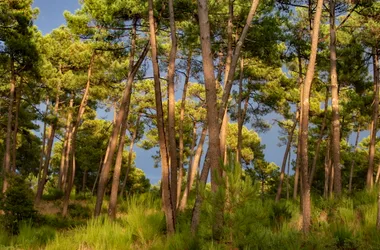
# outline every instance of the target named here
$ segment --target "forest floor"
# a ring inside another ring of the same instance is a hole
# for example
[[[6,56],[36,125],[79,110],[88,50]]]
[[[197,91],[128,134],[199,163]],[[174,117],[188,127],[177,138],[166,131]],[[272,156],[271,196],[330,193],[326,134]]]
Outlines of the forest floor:
[[[304,235],[301,230],[302,220],[299,201],[283,200],[279,203],[275,203],[270,199],[250,198],[225,211],[223,233],[222,239],[217,242],[212,240],[212,202],[205,201],[201,216],[201,221],[197,236],[193,237],[190,232],[190,223],[192,210],[191,206],[177,217],[176,233],[170,236],[166,235],[164,215],[161,209],[161,200],[154,194],[149,193],[131,197],[126,201],[120,201],[118,208],[118,217],[113,223],[105,216],[92,218],[95,201],[93,197],[82,200],[74,200],[69,207],[70,215],[66,218],[61,217],[61,200],[43,201],[37,208],[40,215],[39,221],[34,223],[30,222],[21,223],[18,234],[12,236],[4,231],[0,231],[0,249],[80,249],[84,250],[111,249],[367,249],[380,249],[380,234],[376,229],[377,196],[375,192],[362,192],[350,196],[346,196],[338,200],[313,197],[312,224],[312,229],[309,235]],[[103,214],[107,212],[107,200],[103,205]],[[192,204],[193,200],[188,203]]]

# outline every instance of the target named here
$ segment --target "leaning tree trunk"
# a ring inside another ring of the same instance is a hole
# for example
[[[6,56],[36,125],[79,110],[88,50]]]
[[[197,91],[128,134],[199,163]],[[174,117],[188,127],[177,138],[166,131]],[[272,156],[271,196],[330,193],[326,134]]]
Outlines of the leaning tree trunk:
[[[275,201],[275,202],[279,202],[281,196],[283,183],[285,175],[285,170],[288,157],[288,156],[290,152],[293,136],[295,129],[297,125],[298,115],[298,111],[292,127],[290,131],[288,136],[287,143],[283,158],[281,169],[280,178],[276,196]]]
[[[308,158],[308,135],[309,115],[310,105],[309,101],[312,83],[314,75],[316,59],[317,55],[317,51],[319,32],[322,10],[323,0],[318,0],[313,26],[312,41],[309,63],[305,79],[303,90],[303,98],[301,101],[301,116],[300,137],[301,135],[300,144],[300,164],[300,170],[302,177],[302,204],[303,226],[303,232],[308,234],[310,230],[311,216],[310,184],[309,181]]]
[[[53,146],[54,139],[57,126],[57,121],[53,121],[50,128],[47,142],[47,146],[45,154],[45,159],[43,165],[43,172],[40,181],[38,184],[37,192],[35,200],[35,204],[38,205],[42,197],[43,192],[46,182],[47,175],[50,162],[51,154]],[[54,115],[58,115],[59,101],[60,100],[59,96],[60,89],[60,85],[58,85],[55,104],[54,111]]]
[[[179,209],[179,210],[183,211],[185,208],[187,204],[188,198],[188,194],[189,194],[194,182],[195,177],[197,172],[200,161],[202,155],[204,142],[207,134],[207,127],[208,126],[204,125],[199,143],[195,153],[194,158],[190,167],[188,174],[188,180],[187,185],[184,191],[184,192]]]
[[[94,62],[96,54],[93,51],[88,68],[87,77],[87,81],[86,85],[79,108],[77,116],[75,122],[75,124],[71,126],[71,131],[69,134],[68,145],[67,149],[68,165],[66,182],[64,198],[63,205],[63,210],[62,215],[66,217],[68,208],[71,191],[73,186],[76,168],[75,161],[76,140],[76,136],[82,120],[87,104],[90,90],[91,80]]]
[[[7,130],[6,139],[3,168],[4,166],[3,173],[3,181],[2,192],[5,193],[8,187],[8,175],[10,174],[11,162],[11,146],[12,134],[13,106],[15,89],[16,81],[16,74],[14,66],[14,61],[12,56],[10,64],[11,73],[10,86],[9,103],[7,119]]]
[[[121,124],[121,128],[120,133],[117,153],[115,165],[113,174],[111,192],[109,205],[108,214],[113,221],[116,217],[117,199],[118,194],[118,190],[120,183],[120,178],[121,168],[123,156],[125,140],[126,135],[125,135],[128,125],[128,114]],[[129,58],[129,74],[132,72],[134,64],[134,58],[136,46],[136,31],[137,19],[135,18],[133,22],[130,57]]]
[[[339,94],[337,74],[337,69],[336,46],[336,37],[335,14],[335,0],[330,0],[330,76],[331,80],[332,100],[332,142],[331,140],[332,148],[332,153],[334,173],[334,193],[338,196],[340,196],[342,192],[341,169],[340,164],[340,132],[339,109]]]
[[[66,123],[66,130],[63,145],[61,156],[60,167],[58,181],[58,188],[62,191],[63,191],[63,187],[65,182],[66,182],[67,172],[66,164],[67,160],[66,159],[68,144],[71,127],[72,119],[72,110],[74,101],[73,96],[72,96],[70,100],[69,108]]]
[[[101,211],[106,185],[111,167],[114,157],[115,152],[117,147],[118,137],[120,133],[120,129],[122,121],[128,117],[130,103],[131,97],[132,85],[137,72],[146,56],[148,52],[150,45],[149,41],[145,46],[144,50],[137,61],[132,70],[128,75],[126,86],[123,93],[121,103],[117,114],[114,122],[112,131],[107,148],[108,153],[106,154],[106,158],[104,159],[98,185],[97,196],[94,213],[95,216],[99,216]]]
[[[312,185],[315,172],[316,168],[317,161],[319,157],[320,147],[321,143],[323,139],[324,132],[326,125],[327,115],[327,111],[329,96],[329,88],[326,88],[326,94],[324,106],[324,115],[320,132],[316,147],[315,151],[315,155],[313,159],[312,166],[310,174],[310,185]]]
[[[372,119],[370,140],[369,153],[369,165],[367,173],[367,188],[372,188],[373,186],[374,163],[375,151],[376,138],[377,130],[378,117],[379,107],[379,72],[379,62],[377,53],[377,49],[373,49],[373,63],[374,71],[373,69],[374,79],[374,95],[373,110]]]
[[[149,12],[149,22],[150,34],[151,50],[153,69],[155,88],[156,114],[158,134],[160,154],[161,158],[162,180],[162,197],[164,213],[165,213],[167,232],[172,235],[175,231],[175,217],[174,213],[175,205],[172,200],[169,182],[169,160],[168,158],[165,131],[164,117],[162,103],[162,96],[161,89],[160,76],[157,53],[157,49],[155,27],[155,19],[153,13],[153,0],[148,0]]]

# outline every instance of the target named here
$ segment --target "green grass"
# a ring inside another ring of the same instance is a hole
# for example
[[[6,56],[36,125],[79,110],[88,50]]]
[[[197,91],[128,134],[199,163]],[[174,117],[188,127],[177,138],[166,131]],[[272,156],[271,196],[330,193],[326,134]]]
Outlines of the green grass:
[[[198,233],[194,238],[190,231],[191,209],[187,209],[184,213],[178,215],[177,232],[173,235],[166,235],[164,214],[161,209],[161,200],[151,193],[131,197],[125,201],[120,200],[118,218],[114,221],[110,221],[105,215],[95,219],[90,218],[83,224],[88,215],[88,211],[93,209],[93,202],[91,198],[73,210],[75,216],[65,219],[57,215],[45,216],[39,224],[21,223],[19,235],[11,236],[0,230],[0,249],[129,249],[293,249],[380,249],[380,234],[375,227],[377,208],[376,197],[371,193],[362,192],[360,196],[344,197],[338,200],[326,200],[314,197],[313,206],[312,232],[306,237],[300,230],[302,225],[302,217],[299,211],[299,201],[282,201],[277,205],[271,200],[262,201],[258,198],[251,197],[235,206],[232,210],[225,211],[225,221],[222,239],[218,242],[212,241],[212,202],[206,200],[202,209],[201,222]]]

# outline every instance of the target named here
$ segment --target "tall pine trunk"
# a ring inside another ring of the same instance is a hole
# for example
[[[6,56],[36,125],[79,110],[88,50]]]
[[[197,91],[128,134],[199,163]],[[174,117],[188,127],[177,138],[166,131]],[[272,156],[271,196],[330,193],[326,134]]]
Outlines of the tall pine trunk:
[[[308,161],[308,134],[309,116],[310,104],[309,99],[310,97],[311,87],[314,75],[317,52],[320,22],[321,20],[323,0],[318,0],[316,9],[316,13],[314,19],[312,37],[312,41],[310,58],[303,89],[303,97],[301,101],[301,116],[300,137],[301,135],[300,144],[300,170],[302,177],[302,204],[303,226],[303,232],[308,234],[310,230],[311,218],[311,211],[310,188],[309,178]]]
[[[18,132],[19,116],[20,108],[22,92],[22,83],[23,79],[21,76],[20,80],[19,87],[15,89],[15,112],[14,125],[13,138],[12,157],[12,166],[11,170],[14,174],[16,171],[16,163],[17,143],[17,136]]]
[[[190,49],[187,60],[186,74],[185,79],[182,96],[180,114],[179,132],[179,169],[180,175],[179,173],[179,178],[177,197],[177,207],[179,206],[179,202],[181,194],[181,189],[183,176],[184,160],[184,141],[183,134],[184,118],[186,103],[187,91],[189,83],[190,75],[191,71],[192,53],[192,49]],[[193,148],[190,149],[193,150]]]
[[[177,50],[177,45],[176,30],[173,4],[173,0],[169,0],[169,18],[170,22],[171,44],[171,48],[169,57],[168,74],[167,78],[168,80],[168,138],[169,136],[168,144],[168,148],[170,160],[170,166],[171,170],[170,172],[171,182],[170,187],[171,193],[171,197],[173,212],[173,219],[175,224],[177,201],[177,176],[178,166],[177,151],[176,138],[175,115],[175,84],[174,80],[175,76],[175,65]]]
[[[153,13],[153,0],[148,0],[149,16],[149,20],[151,51],[155,88],[156,114],[158,134],[160,154],[161,158],[162,182],[162,197],[164,213],[165,213],[167,231],[170,235],[175,232],[175,215],[173,212],[175,208],[171,195],[169,180],[169,160],[167,150],[163,109],[161,88],[159,67],[158,63],[155,24],[155,19]]]
[[[118,147],[115,165],[113,174],[111,192],[109,206],[108,213],[111,219],[115,219],[116,217],[117,198],[118,194],[118,190],[120,183],[120,177],[122,161],[124,149],[125,139],[126,135],[125,134],[127,129],[128,123],[128,113],[122,122],[121,125]],[[134,64],[134,60],[136,45],[136,33],[137,19],[135,18],[133,22],[132,34],[131,43],[131,51],[129,57],[129,75],[132,72]],[[132,92],[132,85],[131,90]]]
[[[330,0],[330,63],[330,76],[331,80],[332,102],[332,142],[331,140],[332,148],[332,153],[334,173],[334,193],[338,196],[340,196],[342,192],[341,174],[340,157],[340,132],[339,109],[339,94],[337,74],[337,69],[336,46],[336,37],[335,14],[335,0]]]
[[[128,117],[130,102],[131,98],[132,86],[134,79],[140,67],[148,52],[150,45],[149,41],[145,46],[144,50],[137,61],[132,70],[128,75],[126,86],[124,90],[119,108],[119,110],[115,116],[112,132],[108,143],[106,156],[103,162],[103,166],[102,167],[98,185],[97,196],[94,213],[95,216],[99,216],[101,211],[105,190],[114,156],[117,147],[118,137],[120,133],[122,121]]]

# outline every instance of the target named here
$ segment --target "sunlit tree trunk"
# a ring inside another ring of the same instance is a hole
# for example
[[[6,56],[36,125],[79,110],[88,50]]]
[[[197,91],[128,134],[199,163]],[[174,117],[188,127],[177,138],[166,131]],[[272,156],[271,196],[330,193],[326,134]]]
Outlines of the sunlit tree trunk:
[[[309,233],[310,229],[311,219],[311,211],[310,188],[309,178],[308,161],[308,136],[309,114],[310,105],[309,101],[312,83],[314,75],[316,59],[317,55],[317,51],[319,32],[322,10],[323,0],[318,0],[313,26],[311,51],[308,68],[306,74],[303,91],[303,98],[301,101],[301,119],[300,134],[301,138],[300,143],[300,160],[301,164],[300,166],[300,170],[302,177],[302,199],[303,231],[305,233]]]
[[[242,98],[243,92],[243,81],[244,71],[244,60],[242,57],[240,60],[240,68],[239,87],[238,106],[238,121],[237,148],[237,152],[236,156],[237,160],[241,166],[242,161],[241,157],[242,139],[242,129],[244,122],[243,112],[241,107],[241,103],[243,100],[243,96]],[[247,96],[245,100],[249,100],[249,96]]]
[[[187,60],[186,74],[185,79],[182,96],[180,114],[179,129],[178,134],[179,132],[179,178],[177,190],[177,206],[178,208],[181,194],[182,181],[183,177],[184,157],[183,155],[184,153],[184,144],[183,131],[184,119],[186,103],[187,91],[189,83],[190,75],[191,71],[192,53],[192,48],[189,52]],[[190,149],[193,150],[193,148]]]
[[[23,82],[23,78],[21,76],[19,87],[15,89],[15,112],[14,125],[13,136],[12,155],[12,166],[11,170],[14,174],[16,171],[16,163],[17,143],[18,126],[19,122],[19,114],[21,101],[22,91]],[[44,130],[44,132],[46,128],[45,126]]]
[[[116,156],[116,160],[113,174],[111,192],[109,204],[108,214],[112,220],[116,218],[116,213],[117,201],[118,191],[120,183],[120,176],[122,164],[123,155],[126,135],[125,135],[128,125],[128,113],[125,117],[121,123],[121,127],[119,139],[118,148]],[[135,18],[133,22],[132,32],[131,45],[131,49],[129,57],[129,70],[128,74],[131,74],[134,66],[134,60],[136,45],[136,33],[137,19]],[[131,90],[132,92],[132,85]]]
[[[126,86],[123,92],[120,105],[114,121],[113,127],[107,148],[107,153],[103,163],[99,180],[94,215],[99,216],[101,211],[106,185],[111,167],[118,142],[118,137],[120,133],[122,121],[128,117],[129,110],[131,97],[132,85],[135,77],[140,67],[148,52],[150,45],[149,41],[145,46],[144,50],[140,56],[138,60],[134,65],[133,69],[128,75]]]
[[[169,173],[169,158],[167,153],[167,149],[165,133],[164,114],[163,115],[162,98],[160,76],[157,54],[157,49],[155,29],[155,19],[153,13],[153,0],[148,0],[149,16],[149,21],[151,49],[151,55],[152,59],[155,89],[156,113],[157,124],[159,143],[160,154],[161,158],[162,180],[162,197],[164,213],[165,213],[167,232],[170,234],[174,233],[175,229],[175,216],[173,212],[176,205],[172,203],[172,200],[169,181],[170,180]]]
[[[324,165],[324,171],[325,175],[324,182],[324,193],[323,193],[324,198],[326,198],[328,197],[329,187],[330,169],[330,141],[331,140],[327,139],[326,148],[325,160]]]

